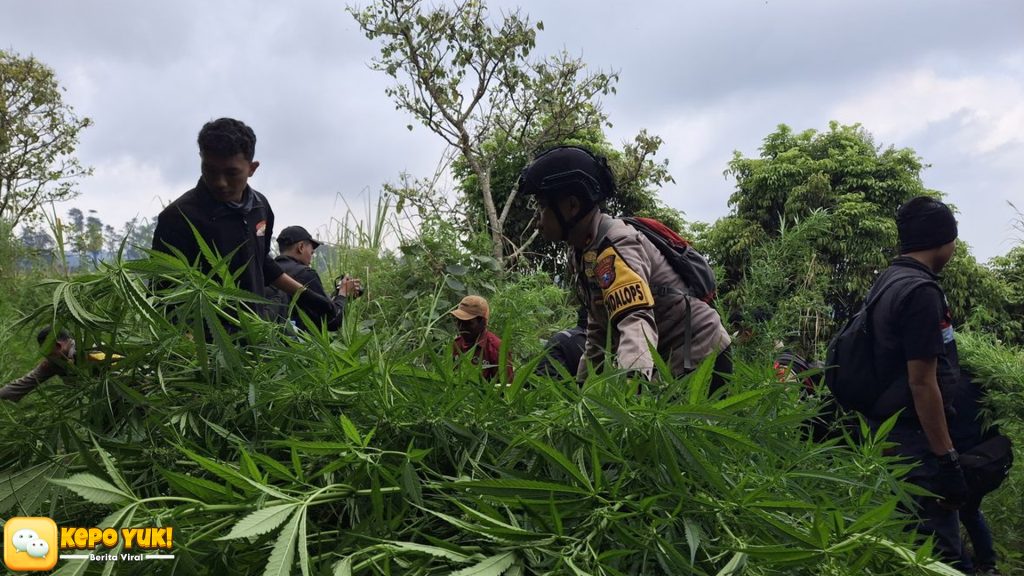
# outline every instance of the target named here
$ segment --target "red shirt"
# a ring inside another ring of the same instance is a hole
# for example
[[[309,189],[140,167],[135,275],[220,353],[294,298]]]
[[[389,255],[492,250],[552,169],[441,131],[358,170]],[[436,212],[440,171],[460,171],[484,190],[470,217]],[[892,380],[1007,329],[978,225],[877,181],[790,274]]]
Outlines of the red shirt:
[[[474,358],[474,363],[479,364],[482,358],[483,367],[482,372],[485,379],[494,380],[498,373],[499,353],[502,342],[500,338],[492,332],[485,330],[476,343],[476,348]],[[458,336],[454,342],[453,351],[456,357],[468,351],[474,346],[464,340],[462,336]],[[506,352],[506,382],[511,383],[513,376],[513,368]]]

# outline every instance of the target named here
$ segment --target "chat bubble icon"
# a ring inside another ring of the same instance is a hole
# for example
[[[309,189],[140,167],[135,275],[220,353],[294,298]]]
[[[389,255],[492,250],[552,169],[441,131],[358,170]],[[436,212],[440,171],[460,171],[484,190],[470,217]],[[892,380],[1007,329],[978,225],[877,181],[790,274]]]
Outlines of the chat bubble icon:
[[[34,539],[28,543],[26,551],[29,555],[35,558],[45,558],[49,551],[49,545],[45,540],[39,539]]]
[[[37,533],[31,529],[21,529],[14,533],[12,540],[15,550],[23,552],[26,552],[29,544],[34,541],[39,541],[40,539]]]
[[[3,524],[3,563],[12,572],[40,572],[54,569],[58,559],[58,529],[53,519],[45,517],[11,517]]]

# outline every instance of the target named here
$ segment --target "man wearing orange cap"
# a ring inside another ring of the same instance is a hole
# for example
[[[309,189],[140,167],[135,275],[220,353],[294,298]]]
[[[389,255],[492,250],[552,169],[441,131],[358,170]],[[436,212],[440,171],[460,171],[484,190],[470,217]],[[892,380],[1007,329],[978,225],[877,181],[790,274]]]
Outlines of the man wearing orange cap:
[[[500,348],[502,343],[498,336],[486,329],[489,318],[489,306],[487,300],[480,296],[470,295],[462,299],[456,309],[450,313],[456,320],[458,335],[453,346],[453,353],[457,357],[475,348],[474,363],[481,364],[484,378],[494,380],[498,374]],[[506,353],[505,377],[507,382],[511,382],[513,377],[513,369]]]

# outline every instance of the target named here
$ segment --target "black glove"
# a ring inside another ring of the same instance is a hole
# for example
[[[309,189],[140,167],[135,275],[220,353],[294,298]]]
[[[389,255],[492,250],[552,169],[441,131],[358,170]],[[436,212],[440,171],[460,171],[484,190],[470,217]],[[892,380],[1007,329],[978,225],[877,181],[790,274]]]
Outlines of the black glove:
[[[952,509],[959,509],[965,504],[969,496],[969,490],[957,457],[950,455],[938,456],[939,469],[936,475],[934,492],[942,498],[939,503],[944,507]]]

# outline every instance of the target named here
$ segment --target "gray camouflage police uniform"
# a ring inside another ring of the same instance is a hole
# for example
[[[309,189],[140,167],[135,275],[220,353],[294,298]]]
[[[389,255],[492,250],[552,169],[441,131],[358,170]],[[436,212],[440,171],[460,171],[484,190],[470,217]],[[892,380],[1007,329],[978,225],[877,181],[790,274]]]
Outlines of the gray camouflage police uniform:
[[[677,377],[693,370],[709,355],[723,350],[732,342],[715,309],[700,299],[686,295],[687,287],[662,254],[643,234],[622,221],[600,213],[594,220],[589,236],[592,240],[584,250],[575,250],[571,264],[580,297],[589,309],[586,346],[576,377],[581,383],[586,377],[588,360],[595,366],[602,364],[606,351],[614,357],[617,368],[637,372],[650,380],[655,368],[650,348],[655,348]],[[609,326],[612,330],[610,350],[604,350]]]

